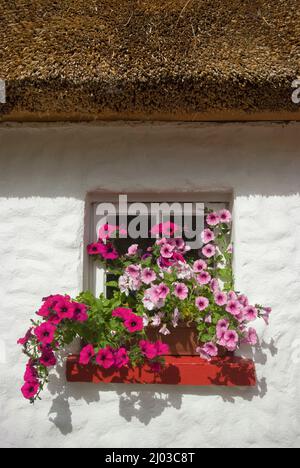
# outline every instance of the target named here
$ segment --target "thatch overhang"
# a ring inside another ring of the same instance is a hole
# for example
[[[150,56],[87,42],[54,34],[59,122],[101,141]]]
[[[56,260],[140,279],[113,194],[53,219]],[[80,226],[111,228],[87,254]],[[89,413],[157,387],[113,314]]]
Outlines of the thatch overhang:
[[[6,82],[6,104],[0,104],[0,121],[18,120],[108,120],[112,119],[189,120],[300,120],[300,105],[292,102],[292,83],[300,74],[300,0],[55,0],[0,0],[0,78]]]

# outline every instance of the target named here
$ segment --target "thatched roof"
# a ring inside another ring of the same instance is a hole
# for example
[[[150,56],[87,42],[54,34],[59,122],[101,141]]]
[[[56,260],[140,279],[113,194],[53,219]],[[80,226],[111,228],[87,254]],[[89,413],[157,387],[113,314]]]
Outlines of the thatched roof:
[[[217,118],[234,119],[239,116],[246,119],[267,118],[300,118],[300,107],[291,102],[291,84],[300,74],[300,0],[55,0],[0,0],[0,78],[7,81],[7,103],[0,106],[0,120],[14,119],[53,120],[128,118],[207,120]]]

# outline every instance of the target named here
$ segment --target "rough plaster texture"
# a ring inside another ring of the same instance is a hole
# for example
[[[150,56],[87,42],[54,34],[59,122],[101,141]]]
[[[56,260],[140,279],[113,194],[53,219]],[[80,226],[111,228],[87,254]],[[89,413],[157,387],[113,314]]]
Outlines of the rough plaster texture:
[[[300,351],[299,325],[300,281],[300,185],[299,124],[275,125],[126,126],[0,127],[0,279],[1,304],[0,321],[0,447],[288,447],[300,447]],[[120,191],[179,190],[187,191],[203,189],[234,188],[234,196],[236,256],[235,261],[237,287],[250,295],[251,300],[270,305],[275,309],[270,328],[258,327],[263,346],[254,355],[257,366],[259,385],[257,389],[178,388],[174,387],[102,386],[66,384],[63,366],[54,374],[43,401],[32,407],[22,400],[19,392],[25,360],[15,343],[27,326],[42,297],[58,291],[74,294],[83,288],[83,244],[85,197],[87,192],[98,188]]]

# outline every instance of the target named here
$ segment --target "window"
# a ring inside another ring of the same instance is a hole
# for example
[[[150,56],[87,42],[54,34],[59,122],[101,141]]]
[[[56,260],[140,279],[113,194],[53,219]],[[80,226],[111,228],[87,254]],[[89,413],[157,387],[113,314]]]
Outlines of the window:
[[[90,194],[87,199],[87,220],[86,243],[95,242],[100,227],[107,223],[123,227],[128,231],[127,235],[115,241],[119,252],[125,253],[131,244],[138,243],[145,251],[152,242],[154,234],[152,228],[160,224],[170,222],[182,226],[182,236],[191,244],[192,248],[189,254],[199,257],[198,251],[201,247],[195,233],[203,231],[205,209],[219,210],[223,208],[230,208],[231,192],[209,193],[199,192],[201,193],[191,193],[135,194],[125,195],[111,194]],[[104,269],[96,262],[86,256],[86,266],[85,287],[98,296],[103,293],[109,297],[111,292],[104,285],[113,278],[107,278]],[[142,237],[138,235],[142,231]]]

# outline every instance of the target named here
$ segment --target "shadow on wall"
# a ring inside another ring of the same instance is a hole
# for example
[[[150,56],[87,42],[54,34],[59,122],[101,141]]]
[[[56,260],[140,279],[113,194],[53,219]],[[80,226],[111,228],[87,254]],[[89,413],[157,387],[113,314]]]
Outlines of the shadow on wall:
[[[219,396],[226,403],[234,404],[236,397],[250,401],[256,398],[264,398],[268,391],[266,381],[263,377],[258,383],[257,387],[203,387],[152,385],[148,387],[131,384],[93,385],[94,384],[67,383],[65,376],[65,358],[62,358],[60,364],[57,368],[57,374],[51,376],[48,388],[54,399],[49,414],[49,419],[60,431],[64,435],[70,434],[73,430],[71,406],[69,400],[83,400],[88,404],[101,401],[101,393],[115,391],[119,398],[119,415],[129,422],[134,418],[147,426],[151,420],[160,416],[166,409],[171,407],[180,410],[182,406],[183,396],[190,395],[202,397],[211,396]],[[251,355],[255,362],[262,365],[266,364],[268,358],[267,351],[274,357],[278,352],[273,339],[270,343],[262,342],[261,346],[253,351]]]

